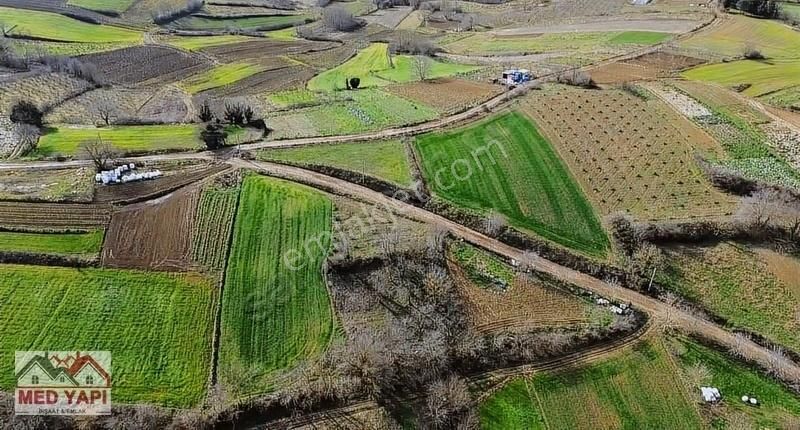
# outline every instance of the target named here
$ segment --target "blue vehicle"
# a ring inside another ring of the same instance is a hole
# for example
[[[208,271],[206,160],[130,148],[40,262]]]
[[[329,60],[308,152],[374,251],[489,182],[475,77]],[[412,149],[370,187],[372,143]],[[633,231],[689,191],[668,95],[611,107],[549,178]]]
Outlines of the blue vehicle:
[[[510,69],[503,72],[501,80],[504,84],[511,86],[520,85],[531,81],[532,76],[529,70],[525,69]]]

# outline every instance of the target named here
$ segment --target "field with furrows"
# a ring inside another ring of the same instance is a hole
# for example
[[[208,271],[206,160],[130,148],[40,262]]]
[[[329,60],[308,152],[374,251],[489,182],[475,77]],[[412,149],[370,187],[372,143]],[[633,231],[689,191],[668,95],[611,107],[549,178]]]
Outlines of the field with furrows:
[[[188,78],[180,84],[188,93],[195,94],[212,89],[229,85],[258,73],[269,68],[261,65],[246,63],[231,63],[227,64],[220,64],[211,69]]]
[[[703,175],[694,158],[695,154],[720,154],[722,150],[717,143],[692,124],[672,112],[657,99],[645,100],[618,90],[602,91],[561,88],[561,90],[528,97],[523,102],[523,110],[536,119],[546,137],[551,140],[572,171],[604,215],[619,211],[627,211],[643,220],[710,218],[730,214],[735,210],[736,199],[713,188]]]
[[[42,108],[56,105],[64,100],[81,93],[90,88],[90,84],[84,81],[72,78],[64,74],[48,73],[25,75],[25,76],[10,82],[4,81],[0,87],[0,110],[7,115],[13,103],[22,100],[27,100]]]
[[[98,204],[64,204],[9,202],[0,202],[0,228],[13,230],[34,231],[86,231],[105,227],[110,220],[112,208],[110,205]]]
[[[503,87],[486,83],[456,79],[445,78],[431,81],[417,82],[388,86],[384,90],[399,96],[434,108],[443,113],[456,113],[472,107],[502,92]]]
[[[306,82],[314,76],[314,70],[307,67],[294,65],[267,70],[252,75],[225,86],[219,87],[208,92],[212,97],[232,97],[268,93],[295,88],[303,88]]]
[[[100,12],[112,13],[116,13],[118,14],[126,11],[136,0],[67,0],[67,4],[70,5]]]
[[[315,42],[304,40],[279,40],[268,38],[251,38],[250,40],[213,46],[202,49],[202,52],[229,62],[248,60],[258,61],[270,57],[276,57],[286,55],[296,55],[320,51],[324,52],[339,45],[329,42]]]
[[[202,190],[194,224],[192,244],[192,257],[194,261],[213,270],[222,270],[224,267],[240,190],[239,186],[231,187],[207,186]]]
[[[594,81],[600,84],[618,83],[639,80],[647,80],[672,76],[678,72],[705,63],[702,59],[661,51],[657,51],[626,60],[604,64],[589,71]]]
[[[257,31],[276,30],[305,23],[310,19],[305,15],[269,15],[237,17],[224,17],[220,18],[208,16],[201,16],[193,15],[176,20],[169,24],[170,28],[181,30],[200,31],[220,31],[230,29]]]
[[[206,71],[212,67],[209,60],[201,56],[187,53],[171,48],[155,46],[136,46],[128,48],[80,57],[82,60],[94,65],[101,74],[103,81],[123,85],[135,85],[147,83],[169,83],[181,80],[192,75]]]
[[[107,232],[102,254],[103,265],[109,267],[146,269],[164,271],[176,271],[185,270],[192,267],[192,232],[194,227],[196,210],[200,193],[198,189],[183,189],[155,202],[147,202],[126,207],[114,212]]]
[[[320,70],[324,70],[331,69],[343,63],[352,57],[357,52],[354,46],[346,43],[340,46],[326,50],[302,53],[289,55],[290,58]]]
[[[222,164],[196,164],[187,166],[179,165],[166,165],[155,164],[148,166],[140,164],[139,168],[147,171],[157,169],[162,171],[163,177],[151,180],[104,186],[98,185],[96,188],[94,201],[106,203],[128,203],[150,199],[160,196],[206,177],[226,170],[229,166]]]

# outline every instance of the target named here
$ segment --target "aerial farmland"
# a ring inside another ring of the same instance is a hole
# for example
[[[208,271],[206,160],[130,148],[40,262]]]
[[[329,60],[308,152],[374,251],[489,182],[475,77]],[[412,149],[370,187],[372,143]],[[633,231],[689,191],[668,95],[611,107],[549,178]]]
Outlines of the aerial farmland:
[[[800,3],[771,0],[0,0],[0,428],[21,429],[787,429],[800,427]]]

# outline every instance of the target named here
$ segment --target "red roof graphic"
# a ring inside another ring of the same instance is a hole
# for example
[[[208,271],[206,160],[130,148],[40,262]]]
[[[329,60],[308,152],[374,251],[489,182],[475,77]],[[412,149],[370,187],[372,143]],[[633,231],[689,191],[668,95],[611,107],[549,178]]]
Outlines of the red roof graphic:
[[[89,355],[81,355],[79,351],[75,354],[75,360],[72,364],[67,370],[70,375],[74,377],[84,366],[88,364],[93,366],[96,371],[100,374],[110,387],[110,377],[103,367],[99,364]]]

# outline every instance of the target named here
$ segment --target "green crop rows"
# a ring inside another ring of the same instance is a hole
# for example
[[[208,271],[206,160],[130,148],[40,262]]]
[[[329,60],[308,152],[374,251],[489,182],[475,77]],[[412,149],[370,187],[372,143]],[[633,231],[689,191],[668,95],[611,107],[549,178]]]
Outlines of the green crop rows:
[[[316,358],[326,347],[334,332],[333,314],[322,273],[322,265],[329,252],[332,226],[332,203],[327,197],[311,189],[277,180],[250,175],[243,183],[234,230],[234,236],[228,264],[222,303],[222,327],[220,345],[220,375],[222,383],[240,394],[249,394],[266,391],[273,387],[281,371],[289,370],[303,360]]]
[[[88,256],[95,256],[99,253],[103,240],[104,234],[102,229],[87,233],[31,233],[9,232],[0,232],[0,251],[22,252],[31,253]]]
[[[14,387],[13,359],[15,350],[106,350],[112,353],[113,394],[115,401],[123,403],[150,403],[174,407],[190,407],[198,405],[204,397],[209,376],[215,295],[209,281],[194,275],[185,275],[85,268],[80,269],[2,265],[0,281],[0,387],[7,391]]]
[[[596,256],[603,256],[609,247],[608,238],[595,212],[560,158],[527,117],[517,112],[500,116],[471,127],[445,133],[432,133],[417,138],[417,147],[421,157],[423,173],[430,188],[442,197],[464,207],[486,213],[493,209],[505,216],[512,225],[529,230],[557,243]]]
[[[197,218],[194,228],[193,253],[193,260],[215,270],[223,270],[232,225],[239,193],[239,187],[233,188],[210,188],[203,190],[198,207]]]
[[[307,17],[303,15],[268,15],[263,16],[258,16],[234,18],[211,18],[196,16],[190,16],[174,22],[171,26],[178,29],[185,30],[201,30],[205,31],[226,30],[232,28],[246,30],[270,30],[293,26],[306,22]]]

